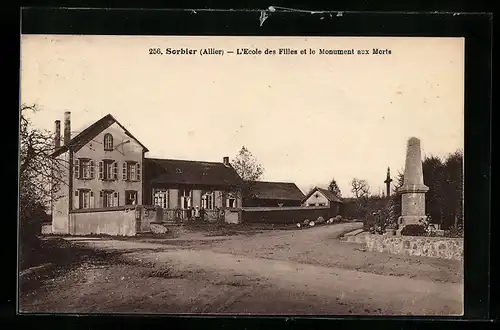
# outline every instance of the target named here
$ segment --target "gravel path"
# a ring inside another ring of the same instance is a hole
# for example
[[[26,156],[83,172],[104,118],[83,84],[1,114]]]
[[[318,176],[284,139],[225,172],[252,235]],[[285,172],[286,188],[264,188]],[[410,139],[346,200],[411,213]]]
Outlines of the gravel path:
[[[463,302],[463,287],[461,283],[461,265],[453,261],[419,257],[407,257],[359,251],[359,244],[341,242],[337,238],[340,233],[359,228],[359,223],[347,223],[294,231],[271,231],[251,237],[236,236],[207,244],[168,245],[168,240],[153,243],[134,240],[73,240],[74,244],[81,244],[99,249],[127,252],[123,255],[127,260],[137,262],[133,265],[90,266],[74,270],[61,279],[47,284],[37,292],[21,300],[23,309],[32,311],[113,312],[172,313],[274,314],[369,315],[461,315]]]

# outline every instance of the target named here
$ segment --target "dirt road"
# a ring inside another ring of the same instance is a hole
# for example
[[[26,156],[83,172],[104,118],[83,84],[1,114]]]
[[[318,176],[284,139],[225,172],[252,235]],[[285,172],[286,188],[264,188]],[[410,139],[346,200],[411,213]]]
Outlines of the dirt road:
[[[365,315],[381,314],[402,315],[458,315],[462,313],[463,292],[460,275],[460,264],[445,260],[417,257],[406,257],[359,251],[360,245],[341,242],[336,238],[340,233],[361,226],[350,223],[293,231],[272,231],[249,237],[237,236],[219,240],[211,239],[208,243],[176,244],[175,240],[142,241],[138,240],[78,239],[74,243],[112,251],[120,251],[130,264],[116,264],[86,265],[48,283],[32,294],[21,299],[22,310],[29,311],[178,313],[265,314],[283,314],[294,315],[307,314],[340,315],[350,314]]]

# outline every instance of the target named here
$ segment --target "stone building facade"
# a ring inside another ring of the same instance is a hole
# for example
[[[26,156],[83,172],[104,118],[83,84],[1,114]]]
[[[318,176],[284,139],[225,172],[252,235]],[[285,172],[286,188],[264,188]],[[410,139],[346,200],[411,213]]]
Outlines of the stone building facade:
[[[62,166],[63,171],[58,190],[55,194],[52,209],[52,233],[71,233],[71,215],[72,211],[90,209],[104,209],[128,205],[142,204],[143,180],[143,170],[144,156],[148,149],[143,145],[123,126],[112,116],[108,114],[72,138],[70,112],[65,112],[64,145],[60,146],[60,122],[56,121],[55,151],[52,156],[57,158]]]
[[[154,205],[164,210],[163,220],[167,221],[174,220],[185,220],[196,217],[198,210],[203,210],[204,219],[210,221],[216,221],[225,210],[235,210],[242,207],[240,188],[242,183],[241,179],[229,162],[229,157],[224,157],[222,162],[209,162],[169,159],[145,158],[144,204],[148,205]]]

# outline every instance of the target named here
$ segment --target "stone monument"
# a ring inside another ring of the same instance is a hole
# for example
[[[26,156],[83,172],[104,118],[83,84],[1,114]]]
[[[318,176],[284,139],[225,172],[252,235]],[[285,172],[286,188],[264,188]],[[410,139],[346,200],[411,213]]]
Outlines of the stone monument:
[[[390,197],[390,186],[392,181],[393,181],[390,175],[390,169],[388,166],[387,171],[386,180],[384,182],[386,185],[386,196],[389,197]]]
[[[398,220],[398,229],[397,234],[400,235],[401,231],[406,225],[413,224],[419,224],[427,218],[425,214],[425,193],[430,189],[423,183],[423,175],[421,154],[420,141],[418,138],[413,137],[408,140],[403,185],[398,191],[401,195],[402,202],[401,207],[401,216]]]

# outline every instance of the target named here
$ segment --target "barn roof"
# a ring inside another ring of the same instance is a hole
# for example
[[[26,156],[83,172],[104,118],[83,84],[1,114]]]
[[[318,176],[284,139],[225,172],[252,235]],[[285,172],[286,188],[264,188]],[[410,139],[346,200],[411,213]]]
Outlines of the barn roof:
[[[277,182],[257,181],[253,181],[250,186],[251,191],[254,198],[263,199],[286,200],[292,200],[303,201],[304,195],[301,190],[297,187],[295,183],[285,182]]]
[[[221,162],[211,162],[183,160],[151,158],[145,158],[145,163],[144,168],[146,181],[152,184],[183,184],[202,185],[233,186],[241,184],[241,179],[237,173],[231,165],[225,165]]]

